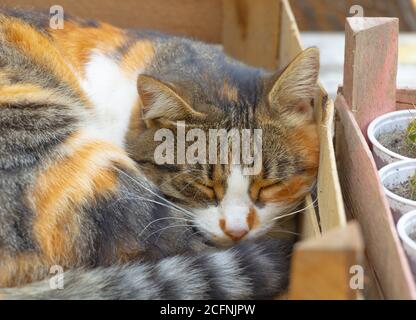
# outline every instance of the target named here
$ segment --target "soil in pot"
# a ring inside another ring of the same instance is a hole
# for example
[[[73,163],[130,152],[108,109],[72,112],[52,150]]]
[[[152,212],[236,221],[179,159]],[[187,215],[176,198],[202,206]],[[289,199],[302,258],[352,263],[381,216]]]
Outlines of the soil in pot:
[[[409,182],[407,181],[405,181],[390,187],[388,189],[395,194],[401,197],[408,199],[412,199],[412,190],[413,190]]]
[[[380,134],[377,138],[381,145],[394,152],[403,156],[410,158],[416,158],[416,145],[407,142],[407,138],[408,134],[406,130],[401,129],[396,129],[396,130],[389,132],[380,133]]]
[[[403,181],[387,188],[395,194],[401,197],[411,200],[416,201],[416,172],[408,179],[410,180]]]

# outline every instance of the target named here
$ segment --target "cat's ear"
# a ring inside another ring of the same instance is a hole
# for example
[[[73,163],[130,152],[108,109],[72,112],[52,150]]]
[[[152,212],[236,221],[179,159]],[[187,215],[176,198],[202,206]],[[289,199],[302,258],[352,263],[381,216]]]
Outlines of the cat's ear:
[[[150,76],[144,75],[139,75],[137,83],[138,93],[142,103],[143,119],[146,120],[155,120],[176,121],[189,119],[191,117],[203,117],[206,115],[194,110],[175,90],[172,86]]]
[[[297,111],[311,115],[312,111],[310,104],[311,99],[314,97],[316,92],[319,69],[319,50],[316,48],[308,48],[299,54],[286,68],[279,76],[275,77],[274,82],[268,95],[269,105],[273,108],[293,109],[289,111]]]

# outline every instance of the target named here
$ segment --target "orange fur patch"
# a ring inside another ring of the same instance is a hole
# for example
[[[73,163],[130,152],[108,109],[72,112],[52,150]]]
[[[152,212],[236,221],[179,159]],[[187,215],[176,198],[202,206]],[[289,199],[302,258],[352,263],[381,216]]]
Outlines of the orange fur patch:
[[[193,184],[197,187],[200,192],[204,194],[210,199],[214,199],[216,197],[215,192],[213,189],[204,185],[199,183],[198,183]],[[190,179],[192,179],[191,177]]]
[[[153,59],[155,51],[152,43],[148,40],[144,40],[142,41],[138,41],[132,46],[124,56],[121,61],[121,66],[123,70],[126,70],[129,74],[132,73],[135,75],[135,71],[142,69]]]
[[[47,37],[34,29],[30,25],[20,22],[22,21],[12,18],[6,18],[2,17],[0,23],[0,33],[4,35],[5,39],[10,42],[27,56],[32,58],[35,62],[49,70],[59,79],[61,79],[70,85],[84,103],[88,105],[87,99],[81,89],[78,81],[73,73],[66,64],[62,56]]]
[[[44,262],[39,255],[32,253],[27,253],[9,254],[5,252],[0,252],[0,287],[11,287],[20,286],[31,282],[40,280],[44,278],[48,275],[49,267]]]
[[[11,104],[19,105],[20,104],[24,105],[27,103],[34,104],[38,103],[41,104],[45,104],[68,105],[68,99],[60,94],[53,90],[47,90],[35,85],[27,84],[16,84],[14,85],[5,85],[0,87],[0,103],[4,105]]]
[[[90,27],[83,27],[73,22],[67,21],[66,20],[64,29],[51,29],[50,32],[58,48],[62,54],[71,64],[77,71],[80,75],[84,75],[84,67],[93,49],[106,53],[110,52],[123,44],[125,40],[125,35],[122,30],[105,23],[100,24],[100,28]]]
[[[219,221],[219,225],[221,229],[225,234],[226,231],[226,223],[225,219],[221,218]]]
[[[268,181],[267,179],[255,181],[252,185],[250,189],[251,196],[253,197],[257,194],[260,201],[265,203],[270,202],[283,202],[292,203],[296,201],[301,197],[304,196],[305,190],[308,190],[311,184],[316,177],[318,171],[319,161],[319,139],[316,125],[314,123],[310,123],[298,128],[292,129],[294,131],[289,135],[288,144],[290,145],[302,154],[302,162],[304,162],[306,168],[304,173],[296,175],[288,180],[276,185],[273,181]]]
[[[225,193],[225,189],[223,183],[223,179],[222,166],[219,164],[215,165],[214,164],[213,175],[213,181],[212,186],[215,193],[215,195],[218,201],[222,201],[224,197]]]
[[[32,95],[36,95],[41,93],[48,92],[49,95],[51,93],[37,86],[29,84],[16,84],[14,85],[5,85],[0,87],[0,98],[2,102],[4,101],[5,102],[13,100],[19,100],[19,98],[23,98],[29,101],[32,101],[31,96]]]
[[[32,196],[36,214],[34,225],[34,234],[41,248],[46,260],[64,265],[71,265],[76,258],[73,251],[75,241],[80,230],[79,224],[81,219],[77,210],[81,205],[92,200],[97,196],[114,191],[117,185],[117,177],[111,166],[111,154],[120,150],[107,143],[93,141],[82,144],[68,157],[53,164],[38,175]],[[80,143],[72,140],[66,145]]]
[[[304,175],[297,175],[279,184],[267,187],[260,191],[259,196],[259,200],[264,203],[282,202],[291,203],[297,201],[300,197],[304,195],[305,191],[309,188],[314,178],[315,177],[308,174]]]
[[[250,230],[256,227],[259,223],[259,218],[257,214],[256,210],[254,207],[250,207],[249,213],[247,217],[247,222],[249,229]]]
[[[310,123],[294,130],[289,137],[288,143],[291,145],[296,146],[296,148],[302,152],[303,158],[307,164],[309,168],[318,168],[319,164],[319,154],[320,150],[319,139],[316,123]]]

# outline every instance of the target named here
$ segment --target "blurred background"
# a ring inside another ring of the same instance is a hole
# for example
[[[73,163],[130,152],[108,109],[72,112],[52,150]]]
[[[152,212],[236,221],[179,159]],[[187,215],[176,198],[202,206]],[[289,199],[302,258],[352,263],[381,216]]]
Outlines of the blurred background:
[[[345,17],[359,15],[367,17],[398,17],[400,21],[399,51],[398,86],[404,87],[409,86],[416,87],[416,0],[290,0],[291,5],[301,34],[302,41],[305,47],[316,46],[321,49],[321,80],[331,96],[335,96],[337,87],[342,81],[344,53],[344,29]]]

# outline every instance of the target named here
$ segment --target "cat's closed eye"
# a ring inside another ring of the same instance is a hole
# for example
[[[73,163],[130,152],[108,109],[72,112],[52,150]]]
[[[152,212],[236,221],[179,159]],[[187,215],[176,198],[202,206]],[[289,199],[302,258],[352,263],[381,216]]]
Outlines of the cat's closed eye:
[[[271,202],[273,195],[275,194],[283,187],[284,183],[281,181],[262,187],[259,191],[257,202],[258,200],[260,203]]]
[[[195,182],[194,183],[195,187],[203,193],[211,200],[215,202],[219,201],[218,200],[215,191],[213,183],[209,181],[205,182],[201,182],[197,181]]]

